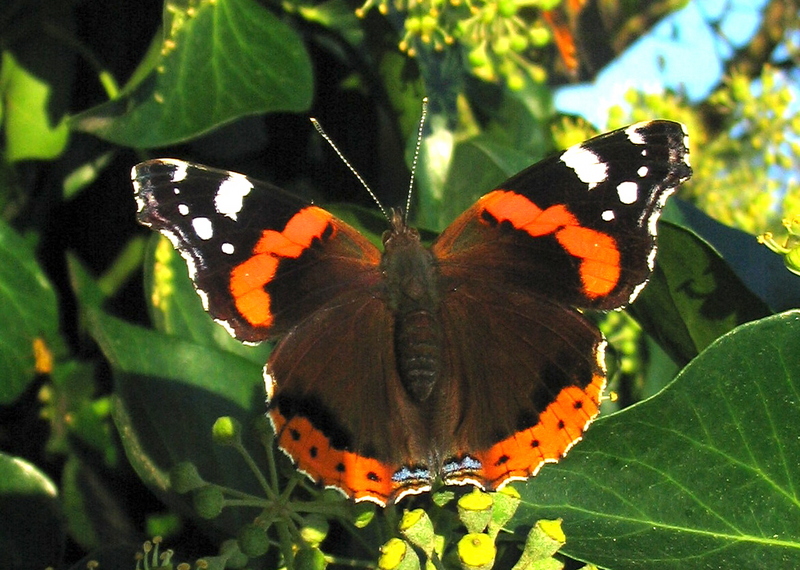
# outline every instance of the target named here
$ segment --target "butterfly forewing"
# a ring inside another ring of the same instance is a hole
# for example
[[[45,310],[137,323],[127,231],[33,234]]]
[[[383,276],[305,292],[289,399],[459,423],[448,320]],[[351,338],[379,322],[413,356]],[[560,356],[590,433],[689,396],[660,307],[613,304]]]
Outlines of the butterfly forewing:
[[[519,173],[482,198],[443,233],[433,246],[446,274],[448,266],[466,268],[478,280],[509,282],[569,305],[602,309],[615,308],[631,302],[652,271],[657,219],[667,198],[690,174],[685,131],[680,124],[668,121],[653,121],[638,124],[597,137],[544,160]]]
[[[356,231],[328,213],[274,186],[235,173],[171,159],[156,159],[137,165],[132,172],[138,209],[138,220],[169,238],[187,262],[190,275],[207,311],[239,340],[256,342],[282,334],[348,288],[373,286],[378,277],[376,266],[381,258],[378,250]]]

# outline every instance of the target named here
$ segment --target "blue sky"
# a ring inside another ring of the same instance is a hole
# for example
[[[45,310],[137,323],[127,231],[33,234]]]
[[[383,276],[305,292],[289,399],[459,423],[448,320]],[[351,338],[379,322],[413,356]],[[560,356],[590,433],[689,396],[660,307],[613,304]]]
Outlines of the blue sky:
[[[720,81],[725,59],[729,58],[735,49],[747,43],[759,27],[766,0],[692,0],[682,9],[666,18],[631,46],[610,65],[604,68],[593,83],[565,86],[556,92],[556,106],[560,111],[582,115],[599,128],[605,128],[608,107],[623,103],[623,95],[632,87],[648,93],[658,93],[668,88],[682,92],[692,101],[703,100]],[[712,30],[709,22],[715,22],[727,41],[720,41],[719,35]]]

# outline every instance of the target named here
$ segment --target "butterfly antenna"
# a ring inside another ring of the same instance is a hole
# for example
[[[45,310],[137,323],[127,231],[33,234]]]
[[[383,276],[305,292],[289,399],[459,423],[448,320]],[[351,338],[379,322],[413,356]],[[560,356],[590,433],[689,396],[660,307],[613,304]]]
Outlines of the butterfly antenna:
[[[351,171],[373,199],[387,220],[390,218],[385,208],[376,195],[363,178],[345,157],[327,133],[323,129],[319,122],[315,118],[311,118],[312,123],[318,132],[323,138],[332,148],[347,167]]]
[[[408,214],[410,210],[416,170],[418,162],[423,134],[424,126],[427,118],[428,106],[428,98],[424,97],[422,101],[422,109],[418,129],[414,153],[411,168],[411,173],[404,216],[405,217],[404,221],[408,223]]]

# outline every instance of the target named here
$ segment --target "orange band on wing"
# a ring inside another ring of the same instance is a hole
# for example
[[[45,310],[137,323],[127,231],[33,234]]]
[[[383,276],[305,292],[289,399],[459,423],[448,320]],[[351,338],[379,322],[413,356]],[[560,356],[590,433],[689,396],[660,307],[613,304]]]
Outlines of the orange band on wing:
[[[233,269],[230,275],[230,290],[239,312],[252,326],[269,327],[273,321],[270,296],[263,288],[274,278],[281,260],[287,258],[298,258],[316,239],[320,239],[330,224],[331,214],[317,207],[309,206],[294,215],[288,222],[283,231],[265,230],[253,249],[251,257]]]
[[[476,478],[489,489],[496,489],[513,480],[520,480],[535,476],[544,463],[557,461],[563,457],[574,444],[580,441],[585,430],[598,413],[601,397],[606,381],[605,376],[595,375],[591,383],[584,389],[574,386],[563,388],[554,402],[549,405],[539,417],[539,421],[535,426],[516,433],[486,450],[473,455],[483,465],[478,473],[456,474],[454,482]]]
[[[496,190],[484,196],[479,202],[484,210],[500,222],[507,221],[518,230],[524,231],[533,237],[539,237],[550,234],[554,235],[560,244],[568,253],[581,260],[579,271],[584,293],[591,298],[596,298],[610,293],[619,282],[621,272],[620,253],[615,239],[609,235],[583,226],[564,204],[558,204],[543,210],[526,197],[511,191]]]
[[[619,282],[621,272],[620,253],[614,238],[601,232],[580,226],[563,227],[555,233],[559,243],[572,255],[581,259],[580,274],[585,294],[593,298],[609,294]]]
[[[329,438],[306,418],[297,415],[289,419],[283,416],[277,408],[273,408],[269,413],[278,441],[278,445],[295,463],[300,471],[326,487],[335,488],[357,501],[368,500],[383,506],[405,493],[430,488],[430,481],[396,480],[392,478],[400,468],[348,451],[332,447]]]

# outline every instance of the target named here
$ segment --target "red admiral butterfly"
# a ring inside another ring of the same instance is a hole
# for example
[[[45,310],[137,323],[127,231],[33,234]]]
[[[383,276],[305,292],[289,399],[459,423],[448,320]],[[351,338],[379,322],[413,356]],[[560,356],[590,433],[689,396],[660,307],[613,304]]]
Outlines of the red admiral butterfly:
[[[654,265],[656,222],[668,196],[691,175],[685,129],[678,123],[660,120],[636,124],[592,139],[527,168],[478,200],[426,248],[398,210],[392,214],[382,253],[361,234],[326,211],[270,185],[233,173],[170,159],[156,159],[135,166],[132,173],[140,222],[166,235],[188,262],[190,275],[208,313],[245,343],[280,338],[264,370],[271,419],[280,448],[312,479],[356,499],[385,504],[428,490],[438,477],[446,484],[472,484],[491,489],[535,475],[544,463],[560,460],[596,416],[606,381],[603,335],[578,309],[615,309],[632,301],[646,283]]]

